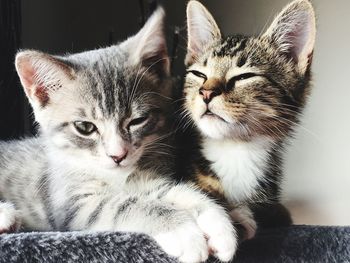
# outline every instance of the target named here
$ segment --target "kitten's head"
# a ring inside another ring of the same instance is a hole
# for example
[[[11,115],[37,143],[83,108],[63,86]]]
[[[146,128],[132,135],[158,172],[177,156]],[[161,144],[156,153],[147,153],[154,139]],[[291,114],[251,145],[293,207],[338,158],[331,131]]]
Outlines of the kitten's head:
[[[35,51],[25,51],[17,53],[16,62],[16,67],[26,94],[34,110],[36,120],[40,125],[41,133],[47,140],[51,149],[58,155],[62,154],[73,162],[88,167],[97,167],[115,170],[129,170],[133,168],[147,149],[163,132],[166,120],[165,116],[170,102],[169,62],[163,30],[164,11],[158,8],[142,29],[134,36],[115,46],[66,56],[53,56]]]
[[[296,0],[291,3],[277,16],[268,30],[260,36],[254,37],[247,37],[238,35],[223,38],[213,18],[203,5],[196,1],[190,1],[187,9],[188,31],[188,51],[185,63],[188,66],[184,91],[186,100],[185,107],[193,120],[202,133],[208,137],[220,139],[227,138],[248,140],[258,136],[266,136],[275,139],[284,138],[292,130],[308,94],[310,78],[310,68],[315,39],[315,18],[313,9],[308,0]]]

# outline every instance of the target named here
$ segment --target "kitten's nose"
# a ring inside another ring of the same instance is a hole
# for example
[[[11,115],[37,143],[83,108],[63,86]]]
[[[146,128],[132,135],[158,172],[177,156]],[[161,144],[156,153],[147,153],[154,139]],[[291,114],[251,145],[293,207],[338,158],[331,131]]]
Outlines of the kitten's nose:
[[[220,95],[222,92],[220,88],[213,89],[207,90],[209,89],[200,88],[199,90],[199,94],[203,97],[203,101],[207,104],[209,104],[211,100],[215,97]]]
[[[116,155],[110,156],[113,160],[115,163],[119,164],[127,157],[128,151],[126,150],[124,151],[119,155]]]

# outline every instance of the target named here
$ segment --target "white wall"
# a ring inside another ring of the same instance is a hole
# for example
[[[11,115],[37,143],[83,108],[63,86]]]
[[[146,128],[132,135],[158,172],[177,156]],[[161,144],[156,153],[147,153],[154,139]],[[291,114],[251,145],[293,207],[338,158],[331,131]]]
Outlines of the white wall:
[[[312,0],[316,10],[318,29],[313,65],[314,79],[313,91],[304,115],[303,121],[295,139],[289,148],[286,156],[284,189],[283,194],[284,201],[291,209],[296,223],[331,224],[350,225],[350,85],[349,81],[350,73],[350,0],[329,1],[325,0]],[[262,28],[268,26],[267,21],[271,21],[289,0],[236,0],[218,1],[208,0],[203,2],[211,10],[225,34],[235,33],[258,34]]]
[[[284,186],[286,199],[304,198],[310,201],[314,207],[316,215],[323,216],[325,223],[344,224],[350,224],[350,111],[350,85],[349,81],[350,73],[350,55],[349,51],[350,35],[350,1],[346,0],[327,1],[323,0],[314,1],[318,18],[318,32],[313,66],[314,76],[314,88],[309,105],[305,113],[303,126],[307,129],[301,129],[296,141],[290,149],[286,165],[287,179]],[[311,134],[305,130],[309,130],[316,135]],[[319,217],[317,222],[321,222]]]

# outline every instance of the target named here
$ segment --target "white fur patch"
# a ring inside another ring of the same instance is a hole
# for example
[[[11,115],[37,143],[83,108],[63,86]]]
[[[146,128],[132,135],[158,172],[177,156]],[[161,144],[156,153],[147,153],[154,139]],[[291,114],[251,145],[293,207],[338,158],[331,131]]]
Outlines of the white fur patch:
[[[18,213],[15,209],[14,206],[8,203],[4,203],[0,202],[0,233],[4,232],[8,232],[17,230],[20,225],[20,222]]]
[[[201,231],[203,236],[205,236],[207,240],[206,245],[208,250],[221,261],[231,261],[237,249],[237,238],[235,229],[228,215],[222,207],[214,203],[213,200],[207,198],[199,192],[194,190],[190,185],[178,185],[168,190],[169,191],[165,197],[164,197],[166,201],[172,203],[177,207],[190,212],[192,217],[196,220],[197,224]],[[194,240],[190,246],[194,249],[195,245]],[[188,236],[190,232],[185,234]]]
[[[272,142],[266,138],[257,139],[251,142],[239,142],[231,140],[218,140],[206,138],[203,143],[203,148],[202,153],[211,163],[212,161],[211,167],[220,179],[224,188],[226,197],[233,202],[239,202],[251,198],[254,194],[255,189],[258,185],[258,180],[262,179],[264,171],[267,165],[268,154],[272,146]]]
[[[207,244],[204,236],[202,232],[197,225],[193,222],[189,222],[186,224],[180,225],[180,226],[168,232],[162,233],[155,236],[155,240],[158,242],[165,252],[173,256],[178,258],[180,262],[203,262],[207,260],[209,252]]]
[[[235,230],[232,226],[231,222],[224,211],[221,211],[217,209],[208,209],[200,214],[197,219],[197,222],[199,226],[208,238],[208,245],[211,250],[218,259],[224,262],[230,261],[233,257],[236,251],[237,247],[237,239]]]

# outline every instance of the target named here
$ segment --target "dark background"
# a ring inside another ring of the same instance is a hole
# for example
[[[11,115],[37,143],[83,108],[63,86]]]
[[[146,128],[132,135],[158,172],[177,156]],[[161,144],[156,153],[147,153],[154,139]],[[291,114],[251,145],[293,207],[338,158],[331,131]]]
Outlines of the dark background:
[[[21,45],[21,8],[20,1],[15,1],[1,0],[0,3],[0,138],[5,139],[17,137],[23,134],[26,129],[25,126],[28,121],[26,121],[25,110],[24,95],[18,84],[18,78],[14,68],[13,62],[14,54]]]

